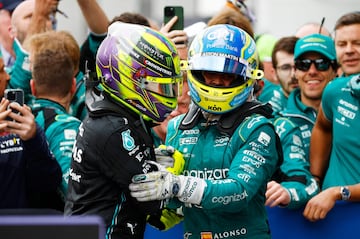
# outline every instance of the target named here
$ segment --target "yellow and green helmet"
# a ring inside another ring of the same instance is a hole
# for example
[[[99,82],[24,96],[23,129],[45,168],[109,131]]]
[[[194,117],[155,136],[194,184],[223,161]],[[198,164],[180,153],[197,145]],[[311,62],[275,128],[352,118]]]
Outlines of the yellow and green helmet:
[[[116,101],[124,105],[140,115],[146,120],[150,120],[156,122],[161,122],[176,108],[177,102],[177,96],[181,94],[182,76],[180,69],[180,61],[178,53],[175,46],[169,39],[159,32],[148,27],[136,24],[116,22],[109,26],[108,35],[101,44],[98,50],[96,58],[96,72],[101,81],[102,88]]]

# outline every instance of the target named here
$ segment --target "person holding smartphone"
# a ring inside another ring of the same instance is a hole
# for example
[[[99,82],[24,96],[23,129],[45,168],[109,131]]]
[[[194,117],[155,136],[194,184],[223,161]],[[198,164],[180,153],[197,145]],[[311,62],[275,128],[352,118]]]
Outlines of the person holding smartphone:
[[[175,45],[179,53],[180,59],[185,60],[187,59],[188,43],[189,38],[187,34],[184,30],[184,21],[183,8],[180,6],[165,6],[164,9],[164,19],[163,24],[159,31],[169,38]]]
[[[3,60],[0,55],[0,95],[2,98],[0,102],[0,178],[1,182],[0,187],[0,209],[32,208],[32,201],[40,195],[49,195],[55,192],[61,181],[61,170],[59,165],[50,151],[43,131],[35,122],[33,114],[28,106],[16,103],[12,103],[7,99],[3,98],[5,89],[10,77],[6,72]]]

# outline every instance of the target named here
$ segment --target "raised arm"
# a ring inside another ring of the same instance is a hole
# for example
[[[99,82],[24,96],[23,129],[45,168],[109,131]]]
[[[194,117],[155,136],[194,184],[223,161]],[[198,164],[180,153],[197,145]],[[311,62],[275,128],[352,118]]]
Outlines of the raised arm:
[[[175,16],[166,24],[161,27],[160,32],[161,32],[174,42],[179,53],[180,59],[184,60],[187,59],[187,55],[188,47],[187,48],[188,41],[188,37],[185,31],[183,30],[170,30],[171,28],[175,23],[178,19],[178,18],[179,17]]]
[[[83,15],[86,21],[91,32],[95,33],[96,34],[103,34],[107,32],[108,24],[109,24],[109,20],[107,16],[96,0],[77,0]]]
[[[52,28],[51,15],[55,12],[57,8],[58,2],[57,0],[35,0],[34,3],[34,9],[28,29],[26,33],[26,36],[23,43],[23,48],[28,51],[29,49],[29,38],[33,35],[51,30],[52,30]]]

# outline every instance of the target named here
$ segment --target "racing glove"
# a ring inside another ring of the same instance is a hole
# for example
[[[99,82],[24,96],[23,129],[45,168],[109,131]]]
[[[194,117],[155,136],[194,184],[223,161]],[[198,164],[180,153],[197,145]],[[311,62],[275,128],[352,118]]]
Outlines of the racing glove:
[[[184,168],[185,162],[183,157],[179,150],[175,150],[173,146],[160,145],[159,147],[155,148],[155,150],[156,162],[163,166],[164,167],[170,172],[171,172],[176,175],[180,175]]]
[[[133,176],[132,182],[129,186],[130,192],[133,197],[137,198],[138,201],[143,201],[164,200],[176,197],[182,202],[189,204],[193,204],[200,205],[205,189],[207,185],[204,179],[199,178],[190,176],[186,176],[182,175],[177,176],[165,170],[160,171],[152,172],[145,174],[141,174]]]
[[[158,213],[150,215],[147,218],[147,222],[152,226],[158,229],[158,230],[165,231],[171,228],[182,221],[183,217],[183,216],[177,213],[176,210],[172,209],[165,209],[167,208],[163,209]]]
[[[173,147],[169,146],[161,145],[155,151],[157,158],[157,162],[153,161],[147,161],[147,163],[152,165],[158,169],[156,170],[161,170],[165,171],[166,170],[180,173],[183,169],[184,165],[184,160],[181,153],[179,151],[175,151]],[[158,229],[158,230],[165,231],[171,228],[182,221],[184,215],[177,214],[177,210],[171,209],[167,209],[165,208],[156,213],[147,216],[147,222],[152,226]],[[173,168],[173,164],[178,165]],[[174,154],[174,158],[170,157]],[[161,160],[158,160],[160,156]],[[177,170],[174,169],[177,168]]]

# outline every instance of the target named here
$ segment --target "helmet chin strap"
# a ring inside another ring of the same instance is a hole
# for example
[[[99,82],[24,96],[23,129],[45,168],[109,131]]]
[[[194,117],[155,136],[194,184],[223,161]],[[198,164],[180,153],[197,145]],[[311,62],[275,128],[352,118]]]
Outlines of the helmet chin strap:
[[[351,89],[352,95],[359,99],[360,99],[360,75],[355,75],[357,76],[354,76],[350,79],[349,84],[349,85]]]

